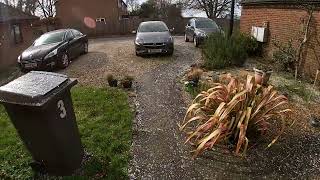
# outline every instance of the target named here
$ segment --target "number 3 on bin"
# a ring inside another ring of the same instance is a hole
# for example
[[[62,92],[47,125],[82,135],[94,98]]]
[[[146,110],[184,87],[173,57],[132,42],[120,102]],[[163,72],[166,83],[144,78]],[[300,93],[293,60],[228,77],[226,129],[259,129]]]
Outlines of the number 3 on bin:
[[[65,108],[63,100],[59,100],[57,104],[57,106],[60,111],[60,118],[62,118],[62,119],[66,117],[67,113]]]

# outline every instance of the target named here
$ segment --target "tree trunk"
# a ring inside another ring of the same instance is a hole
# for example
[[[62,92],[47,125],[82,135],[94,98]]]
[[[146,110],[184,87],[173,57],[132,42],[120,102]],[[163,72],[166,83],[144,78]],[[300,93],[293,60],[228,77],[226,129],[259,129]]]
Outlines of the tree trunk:
[[[231,13],[230,20],[229,33],[229,37],[231,37],[233,33],[234,19],[234,14],[235,4],[235,0],[232,0],[231,5]]]

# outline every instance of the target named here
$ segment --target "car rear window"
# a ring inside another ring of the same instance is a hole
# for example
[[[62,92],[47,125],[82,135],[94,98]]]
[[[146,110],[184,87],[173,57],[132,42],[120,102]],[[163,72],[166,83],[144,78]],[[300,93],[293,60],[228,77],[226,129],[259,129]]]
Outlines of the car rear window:
[[[76,30],[72,30],[72,33],[77,37],[84,35],[80,32]]]
[[[168,31],[168,29],[166,25],[164,23],[160,22],[148,22],[146,23],[141,23],[141,24],[138,29],[138,32],[164,32]]]
[[[65,33],[66,32],[54,32],[52,33],[48,33],[43,35],[35,41],[34,46],[44,45],[53,43],[57,43],[63,41]]]

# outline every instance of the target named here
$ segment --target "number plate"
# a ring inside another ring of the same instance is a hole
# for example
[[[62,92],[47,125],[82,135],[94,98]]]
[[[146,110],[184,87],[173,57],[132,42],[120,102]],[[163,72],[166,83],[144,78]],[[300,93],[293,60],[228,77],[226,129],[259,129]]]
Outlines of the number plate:
[[[148,49],[149,53],[161,53],[162,51],[162,49],[149,49],[149,51]]]
[[[37,67],[37,63],[27,63],[29,64],[25,64],[25,68],[32,68]]]

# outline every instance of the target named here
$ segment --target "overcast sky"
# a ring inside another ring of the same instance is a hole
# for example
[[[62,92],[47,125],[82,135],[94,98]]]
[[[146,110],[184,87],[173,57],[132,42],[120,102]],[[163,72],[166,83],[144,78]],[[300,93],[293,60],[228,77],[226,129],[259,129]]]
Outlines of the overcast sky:
[[[183,12],[182,15],[182,16],[187,17],[207,17],[205,12],[197,10],[187,10]],[[240,16],[241,14],[241,10],[236,8],[235,12],[236,14],[236,15]],[[140,4],[147,1],[148,0],[139,0],[140,2]]]
[[[204,12],[198,11],[193,11],[187,10],[189,11],[185,11],[181,14],[185,17],[206,17],[206,14]],[[139,0],[140,4],[147,1],[148,0]]]

